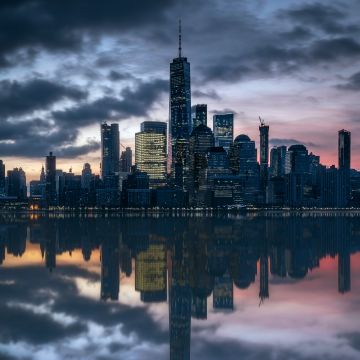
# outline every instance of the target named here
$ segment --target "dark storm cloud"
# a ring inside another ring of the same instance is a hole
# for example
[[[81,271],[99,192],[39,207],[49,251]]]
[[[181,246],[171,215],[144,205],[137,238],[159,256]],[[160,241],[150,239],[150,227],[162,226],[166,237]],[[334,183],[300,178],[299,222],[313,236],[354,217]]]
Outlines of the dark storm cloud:
[[[286,10],[280,12],[280,17],[289,19],[293,22],[301,24],[303,26],[308,26],[322,30],[327,33],[332,34],[340,34],[353,33],[359,30],[358,26],[347,23],[347,14],[341,9],[332,5],[327,4],[325,5],[317,2],[313,4],[309,3]]]
[[[192,91],[192,96],[196,98],[206,98],[214,100],[220,100],[221,98],[218,93],[214,90],[204,91],[199,90],[196,90]]]
[[[50,150],[66,158],[74,158],[99,149],[99,143],[90,139],[87,144],[78,146],[74,145],[78,135],[78,129],[74,128],[58,126],[51,121],[38,118],[21,121],[11,122],[8,120],[0,120],[0,153],[4,156],[25,156],[30,158],[35,157],[44,157]]]
[[[360,91],[360,72],[354,74],[348,78],[346,83],[337,85],[337,88],[343,90]]]
[[[97,141],[91,140],[81,146],[74,145],[79,135],[79,128],[108,119],[123,119],[133,116],[146,116],[153,106],[168,89],[168,80],[154,80],[149,82],[142,82],[135,89],[126,88],[121,91],[121,98],[106,96],[92,102],[83,103],[61,111],[54,111],[48,119],[37,118],[33,119],[10,121],[4,118],[0,120],[1,131],[0,136],[0,153],[4,156],[14,156],[41,157],[51,151],[64,158],[75,158],[97,150],[101,147]],[[3,106],[0,111],[3,116],[12,116],[45,108],[64,97],[74,100],[81,100],[88,94],[76,88],[58,85],[42,80],[33,80],[26,83],[22,83],[5,81],[0,92],[0,102]]]
[[[265,45],[257,48],[245,55],[241,54],[237,56],[232,55],[224,59],[219,63],[204,67],[201,70],[205,81],[216,81],[235,82],[246,77],[262,75],[269,76],[277,74],[291,73],[306,66],[314,66],[322,64],[329,64],[344,60],[360,58],[360,44],[355,40],[350,37],[340,37],[338,38],[316,40],[307,45],[300,45],[287,48],[277,45]]]
[[[108,75],[108,77],[110,80],[115,82],[118,81],[131,79],[134,77],[131,74],[127,73],[121,73],[117,71],[113,70],[111,70]]]
[[[0,81],[0,116],[6,117],[13,116],[17,116],[30,113],[36,110],[42,109],[46,109],[56,102],[66,98],[77,101],[87,98],[87,92],[76,87],[72,86],[67,86],[44,79],[35,79],[23,82],[4,80]]]
[[[295,26],[291,31],[285,32],[280,35],[285,38],[287,40],[293,41],[302,40],[307,40],[313,37],[313,33],[309,30],[301,26]]]
[[[103,32],[110,32],[132,30],[136,31],[146,27],[150,24],[162,23],[164,17],[164,13],[174,4],[174,0],[156,0],[152,1],[144,0],[133,1],[129,0],[108,0],[105,7],[103,1],[99,0],[86,1],[82,0],[65,1],[61,0],[24,0],[9,2],[0,1],[0,51],[3,56],[4,65],[6,65],[6,55],[22,48],[35,48],[40,47],[51,51],[66,50],[78,50],[83,46],[84,34],[97,34]]]
[[[281,146],[283,145],[288,146],[301,144],[309,147],[314,147],[316,148],[320,146],[311,142],[303,142],[299,140],[294,139],[290,139],[282,138],[283,139],[277,138],[272,138],[274,139],[270,139],[270,144],[273,146]]]
[[[85,126],[105,120],[110,119],[125,119],[134,116],[146,116],[151,109],[164,93],[168,91],[168,80],[152,80],[154,81],[140,83],[136,89],[132,89],[128,87],[122,90],[120,94],[121,98],[106,96],[89,103],[84,104],[63,110],[53,112],[53,117],[60,123],[70,123],[74,126]]]

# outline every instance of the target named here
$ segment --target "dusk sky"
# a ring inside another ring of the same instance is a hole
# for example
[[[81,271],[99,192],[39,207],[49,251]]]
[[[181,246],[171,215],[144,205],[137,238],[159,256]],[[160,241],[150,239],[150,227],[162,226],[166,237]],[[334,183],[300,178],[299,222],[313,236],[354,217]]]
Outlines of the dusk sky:
[[[352,167],[360,169],[360,100],[360,4],[359,0],[317,1],[274,0],[151,0],[90,0],[2,0],[0,6],[0,159],[4,160],[7,169],[22,166],[30,180],[38,177],[46,154],[52,150],[58,158],[58,168],[68,171],[70,167],[79,174],[84,162],[89,162],[98,174],[100,159],[100,125],[101,121],[119,122],[121,144],[134,148],[134,136],[143,120],[168,121],[169,83],[169,64],[177,54],[178,18],[183,20],[183,53],[191,64],[192,104],[208,103],[208,124],[211,128],[213,112],[233,111],[235,115],[235,136],[244,132],[258,143],[258,116],[262,116],[270,126],[271,145],[303,143],[313,152],[321,156],[321,163],[328,165],[337,164],[337,131],[344,128],[352,132]]]

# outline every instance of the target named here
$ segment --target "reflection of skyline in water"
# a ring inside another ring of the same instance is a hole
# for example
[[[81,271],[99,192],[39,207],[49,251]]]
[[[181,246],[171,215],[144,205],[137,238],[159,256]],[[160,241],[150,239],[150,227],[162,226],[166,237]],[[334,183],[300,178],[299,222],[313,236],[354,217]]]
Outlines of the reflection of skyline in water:
[[[103,300],[118,300],[122,279],[134,275],[134,287],[143,303],[159,303],[167,301],[169,309],[170,359],[190,359],[191,319],[202,320],[207,319],[208,299],[212,295],[212,310],[228,313],[234,311],[234,288],[248,292],[255,284],[256,278],[260,278],[258,292],[260,304],[271,300],[271,276],[279,282],[303,280],[310,271],[319,267],[321,259],[338,256],[338,291],[343,294],[351,290],[350,255],[359,250],[360,223],[356,218],[344,217],[312,218],[291,217],[285,218],[265,218],[257,217],[244,220],[173,218],[162,220],[146,218],[110,219],[97,218],[93,219],[45,219],[32,220],[13,218],[4,219],[0,228],[0,262],[6,264],[7,255],[20,257],[25,253],[27,239],[34,246],[39,246],[46,266],[51,272],[56,272],[56,260],[59,255],[81,250],[84,261],[90,260],[94,251],[100,250],[101,266],[101,285],[99,297]]]

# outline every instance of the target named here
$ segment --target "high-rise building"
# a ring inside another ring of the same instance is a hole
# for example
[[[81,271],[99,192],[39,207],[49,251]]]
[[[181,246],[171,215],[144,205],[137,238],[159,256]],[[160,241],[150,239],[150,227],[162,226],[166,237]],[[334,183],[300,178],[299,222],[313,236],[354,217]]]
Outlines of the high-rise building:
[[[132,151],[131,147],[126,147],[126,149],[125,150],[121,152],[120,164],[120,168],[121,172],[130,172],[132,165]]]
[[[119,148],[120,141],[119,136],[119,125],[114,123],[109,126],[105,121],[101,126],[101,175],[102,179],[106,176],[115,174],[119,172],[120,162],[119,155],[120,157]]]
[[[46,197],[46,201],[48,206],[53,206],[57,204],[57,198],[56,177],[56,155],[55,157],[51,151],[47,157],[46,155],[46,173],[45,177],[46,181],[45,193]]]
[[[188,142],[191,130],[191,94],[190,71],[190,64],[187,60],[187,58],[182,56],[181,37],[181,22],[179,25],[179,52],[178,57],[174,58],[170,66],[170,108],[169,131],[169,163],[176,185],[180,187],[184,186],[186,174]]]
[[[83,189],[90,190],[92,178],[93,176],[90,164],[89,163],[85,163],[83,167],[81,178],[81,188]]]
[[[7,173],[6,186],[6,194],[11,197],[15,197],[19,200],[23,200],[26,199],[27,195],[26,178],[25,172],[20,168],[14,168],[13,170],[9,170]]]
[[[192,130],[193,130],[198,126],[202,124],[203,125],[207,126],[207,105],[205,104],[197,104],[192,107]]]
[[[338,165],[339,169],[350,169],[351,163],[351,133],[348,131],[343,129],[339,131],[338,136]]]
[[[278,147],[274,147],[271,149],[270,156],[270,177],[275,177],[284,176],[285,172],[285,162],[287,147],[285,146],[280,146]]]
[[[320,199],[320,203],[321,207],[333,207],[338,208],[345,207],[347,204],[346,181],[347,179],[345,172],[341,169],[337,169],[333,166],[326,169],[322,169],[321,174]]]
[[[264,123],[262,119],[259,127],[260,135],[260,184],[262,191],[265,191],[267,183],[268,178],[268,174],[269,152],[269,126]]]
[[[210,148],[214,147],[214,136],[210,128],[205,125],[198,125],[193,131],[190,138],[189,147],[189,189],[192,194],[196,193],[200,188],[200,186],[205,185],[206,179],[207,159],[207,155]]]
[[[255,146],[255,142],[250,139],[247,135],[243,134],[237,136],[229,151],[229,156],[230,168],[233,174],[239,175],[242,180],[242,186],[243,188],[242,195],[244,203],[256,203],[259,191],[259,165],[257,161],[257,150]]]
[[[139,170],[148,174],[150,179],[150,187],[155,188],[166,184],[167,172],[167,161],[166,150],[167,146],[166,123],[158,122],[152,123],[148,121],[141,124],[141,132],[135,134],[135,161],[136,165]]]
[[[164,134],[168,133],[167,132],[167,125],[165,122],[157,121],[145,121],[141,123],[140,127],[140,131],[142,132],[146,132],[146,131]]]
[[[349,204],[351,192],[350,181],[351,156],[351,133],[345,129],[339,131],[338,136],[338,166],[340,171],[343,172],[344,182],[344,190],[346,194],[346,204]]]
[[[298,144],[297,145],[293,145],[289,147],[286,154],[285,165],[285,173],[287,174],[291,173],[302,174],[309,174],[309,160],[308,151],[304,145]]]
[[[220,147],[221,145],[228,153],[233,142],[234,126],[234,113],[229,113],[227,114],[217,114],[213,116],[213,131],[215,139],[215,145]]]
[[[5,183],[6,176],[5,169],[5,165],[1,159],[0,161],[0,195],[5,193]]]
[[[212,147],[208,150],[207,157],[207,178],[208,182],[212,178],[219,175],[223,175],[230,174],[229,165],[229,161],[228,156],[224,148],[222,147]]]

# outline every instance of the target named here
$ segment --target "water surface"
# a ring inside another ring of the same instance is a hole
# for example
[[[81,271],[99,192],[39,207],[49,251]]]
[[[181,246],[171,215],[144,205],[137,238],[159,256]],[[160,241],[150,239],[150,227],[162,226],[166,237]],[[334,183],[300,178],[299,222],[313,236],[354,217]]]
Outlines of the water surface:
[[[360,218],[347,216],[286,216],[266,217],[262,216],[203,218],[87,217],[5,215],[0,218],[0,359],[7,359],[220,359],[360,359],[360,279]]]

